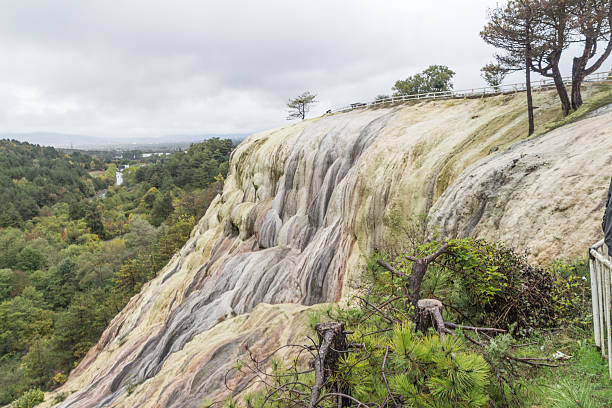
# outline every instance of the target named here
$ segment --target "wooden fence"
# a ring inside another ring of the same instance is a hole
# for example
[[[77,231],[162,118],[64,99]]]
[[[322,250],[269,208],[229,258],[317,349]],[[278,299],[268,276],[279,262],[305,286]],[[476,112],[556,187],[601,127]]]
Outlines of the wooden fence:
[[[526,83],[517,83],[513,84],[508,84],[495,87],[487,87],[467,89],[467,90],[433,92],[407,95],[400,95],[382,99],[378,99],[372,102],[366,103],[357,102],[345,107],[333,110],[333,112],[346,112],[355,109],[416,100],[448,99],[459,98],[479,98],[502,94],[507,94],[521,92],[526,90]],[[593,73],[585,78],[583,82],[601,82],[612,81],[612,71]],[[545,79],[531,82],[533,92],[537,91],[551,89],[555,88],[553,79]],[[563,79],[565,84],[571,84],[571,77],[564,77]]]
[[[612,279],[611,275],[612,269],[612,259],[608,254],[608,250],[602,239],[589,249],[589,260],[592,295],[593,325],[595,343],[600,349],[603,357],[608,359],[609,371],[610,378],[612,381],[612,345],[611,322],[611,289]]]

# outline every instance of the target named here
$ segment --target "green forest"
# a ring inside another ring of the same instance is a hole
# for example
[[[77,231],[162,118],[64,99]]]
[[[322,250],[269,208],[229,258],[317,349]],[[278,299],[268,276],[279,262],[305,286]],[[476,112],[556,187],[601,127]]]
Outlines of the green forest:
[[[0,214],[0,227],[20,227],[23,223],[39,215],[43,207],[51,207],[58,202],[70,202],[92,196],[96,191],[106,187],[110,180],[102,177],[91,177],[87,171],[100,170],[104,169],[104,164],[101,160],[79,152],[73,153],[66,157],[52,147],[45,147],[8,140],[0,140],[0,199],[3,204]]]
[[[191,146],[187,151],[141,160],[115,162],[101,159],[83,152],[64,153],[57,149],[9,140],[0,140],[0,196],[3,204],[0,208],[0,405],[6,404],[27,393],[24,397],[35,398],[41,392],[62,385],[69,373],[97,341],[104,328],[144,283],[153,278],[188,238],[192,229],[222,186],[233,145],[231,141],[214,138]],[[123,168],[123,184],[116,185],[115,174],[118,165]]]

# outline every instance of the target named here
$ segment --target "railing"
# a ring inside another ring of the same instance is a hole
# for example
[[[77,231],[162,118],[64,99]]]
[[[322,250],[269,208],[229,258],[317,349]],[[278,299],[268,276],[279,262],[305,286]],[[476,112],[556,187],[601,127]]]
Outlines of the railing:
[[[612,269],[612,258],[607,254],[608,250],[602,239],[589,249],[589,261],[592,295],[593,325],[595,345],[600,348],[603,357],[608,359],[609,371],[610,378],[612,381],[612,351],[611,316],[611,289],[612,279],[611,275]]]
[[[475,88],[455,91],[454,90],[406,95],[400,95],[382,99],[379,99],[369,103],[354,103],[342,108],[334,109],[333,112],[346,112],[354,109],[377,106],[385,104],[398,103],[416,100],[448,99],[455,98],[481,98],[501,94],[505,94],[521,92],[526,90],[526,83],[515,83],[490,87]],[[599,82],[612,81],[612,71],[594,73],[584,78],[584,82]],[[532,90],[537,91],[556,88],[553,79],[544,79],[531,82]],[[571,84],[571,77],[563,77],[564,84]]]

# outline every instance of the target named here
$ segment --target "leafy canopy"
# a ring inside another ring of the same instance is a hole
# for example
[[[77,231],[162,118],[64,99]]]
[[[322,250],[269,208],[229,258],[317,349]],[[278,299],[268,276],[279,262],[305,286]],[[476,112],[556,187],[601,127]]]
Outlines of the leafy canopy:
[[[0,188],[0,198],[11,206],[0,206],[0,406],[14,401],[13,407],[29,407],[39,402],[42,392],[63,384],[69,372],[97,341],[104,328],[146,282],[155,276],[189,237],[191,230],[219,191],[228,168],[229,156],[234,146],[232,141],[214,138],[191,146],[188,151],[139,160],[132,160],[123,172],[123,185],[114,185],[116,164],[80,152],[64,154],[57,150],[13,141],[0,141]],[[93,197],[94,190],[107,187],[106,194]],[[26,213],[28,203],[34,203],[31,213]]]
[[[499,64],[489,63],[481,68],[481,76],[486,82],[490,86],[497,88],[501,85],[507,74],[508,70]]]
[[[421,73],[416,74],[405,79],[396,81],[395,86],[392,88],[395,96],[404,95],[408,95],[422,93],[448,91],[453,89],[452,79],[455,74],[456,73],[446,66],[440,65],[431,65]]]

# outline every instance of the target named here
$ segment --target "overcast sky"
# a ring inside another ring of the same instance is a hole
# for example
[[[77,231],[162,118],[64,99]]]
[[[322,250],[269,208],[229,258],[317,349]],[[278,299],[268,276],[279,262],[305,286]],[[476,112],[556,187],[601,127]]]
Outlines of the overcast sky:
[[[456,71],[455,89],[485,86],[479,74],[480,67],[492,59],[493,50],[480,39],[479,32],[485,23],[487,9],[495,5],[496,0],[371,0],[252,1],[209,0],[0,0],[0,128],[0,133],[46,131],[130,139],[164,135],[249,133],[286,124],[286,100],[306,90],[317,93],[319,102],[311,115],[353,102],[371,100],[379,93],[389,93],[394,82],[420,71],[432,64],[444,64]]]

